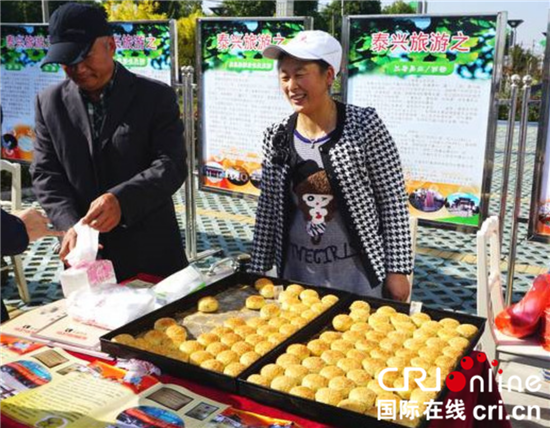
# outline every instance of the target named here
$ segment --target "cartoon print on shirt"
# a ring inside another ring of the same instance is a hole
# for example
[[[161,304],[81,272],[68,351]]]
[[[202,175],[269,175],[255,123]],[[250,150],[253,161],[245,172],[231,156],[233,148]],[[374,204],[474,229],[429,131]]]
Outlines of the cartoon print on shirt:
[[[333,218],[336,211],[336,203],[328,179],[324,170],[320,170],[305,179],[295,187],[295,191],[298,198],[298,207],[303,214],[306,221],[306,231],[311,238],[311,243],[318,246],[329,222]]]

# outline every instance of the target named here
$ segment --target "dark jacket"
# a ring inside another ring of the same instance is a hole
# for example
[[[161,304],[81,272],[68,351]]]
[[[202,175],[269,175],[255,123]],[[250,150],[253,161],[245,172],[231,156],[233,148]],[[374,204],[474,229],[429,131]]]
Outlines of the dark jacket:
[[[8,213],[2,209],[1,212],[1,221],[0,225],[1,231],[1,256],[10,256],[19,254],[25,251],[29,243],[29,239],[25,225],[22,220],[15,216]]]
[[[396,145],[374,109],[338,103],[338,126],[332,139],[320,148],[323,164],[336,198],[339,209],[347,226],[352,246],[360,252],[365,270],[371,286],[375,287],[382,283],[388,272],[408,274],[412,269],[412,250],[403,174]],[[275,264],[280,277],[284,271],[289,227],[292,163],[293,151],[291,147],[298,114],[294,114],[281,122],[268,128],[264,135],[261,192],[257,210],[252,253],[251,271],[266,272]]]
[[[106,119],[100,134],[100,147],[94,147],[87,112],[78,88],[70,79],[50,87],[38,95],[36,103],[36,138],[33,163],[31,168],[34,191],[40,203],[57,229],[67,230],[86,214],[92,201],[108,191],[117,197],[122,211],[122,223],[112,231],[99,237],[104,247],[102,257],[113,261],[118,281],[143,273],[166,276],[182,268],[187,264],[171,197],[180,188],[187,174],[182,124],[175,92],[165,84],[133,74],[119,64],[114,85],[109,98]]]

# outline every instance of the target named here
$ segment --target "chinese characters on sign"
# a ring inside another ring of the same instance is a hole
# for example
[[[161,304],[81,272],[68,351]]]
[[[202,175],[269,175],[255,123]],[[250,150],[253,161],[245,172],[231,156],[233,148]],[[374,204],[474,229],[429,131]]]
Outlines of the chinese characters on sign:
[[[7,49],[11,50],[18,49],[45,49],[50,46],[49,37],[40,36],[24,35],[19,34],[15,35],[11,34],[6,35],[6,45]]]
[[[378,409],[378,420],[394,420],[399,418],[412,420],[417,419],[422,415],[426,416],[426,420],[454,420],[458,419],[462,420],[466,419],[464,402],[460,399],[452,399],[445,402],[437,402],[432,399],[430,402],[422,403],[421,404],[415,401],[400,401],[398,410],[397,400],[379,400],[377,405]]]
[[[157,50],[158,41],[156,37],[140,35],[131,35],[127,34],[121,35],[115,34],[114,37],[116,43],[117,49],[132,50],[140,51],[145,50]],[[40,36],[24,35],[19,34],[17,35],[10,34],[6,36],[6,47],[11,50],[18,49],[47,49],[50,45],[49,37]]]
[[[470,48],[463,45],[470,40],[470,36],[465,36],[462,31],[458,31],[456,35],[452,36],[448,33],[438,32],[424,33],[423,31],[415,32],[411,34],[403,33],[392,33],[378,32],[372,34],[370,49],[374,52],[394,51],[398,49],[409,52],[444,53],[448,51],[459,53],[470,52]]]
[[[280,45],[285,41],[285,37],[282,37],[280,33],[278,33],[274,36],[267,34],[258,34],[248,33],[243,35],[237,34],[229,34],[225,32],[217,33],[217,48],[220,50],[229,50],[238,49],[248,51],[261,51],[271,44]]]

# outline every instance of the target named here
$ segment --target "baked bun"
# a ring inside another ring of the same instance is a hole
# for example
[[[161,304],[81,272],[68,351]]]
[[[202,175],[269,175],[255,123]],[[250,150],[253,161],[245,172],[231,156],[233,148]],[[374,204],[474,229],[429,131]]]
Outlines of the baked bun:
[[[220,342],[215,342],[210,344],[206,347],[206,351],[211,353],[212,355],[216,356],[220,353],[226,350],[227,350],[231,349],[226,345]]]
[[[319,374],[315,373],[310,373],[305,376],[302,380],[302,385],[316,392],[316,391],[320,389],[328,386],[328,379],[327,379]]]
[[[346,376],[355,383],[356,386],[361,387],[363,386],[366,387],[372,378],[367,372],[361,369],[354,369],[347,372]]]
[[[251,365],[261,357],[259,354],[253,351],[251,351],[244,353],[240,358],[240,363],[247,367]]]
[[[246,353],[254,350],[254,346],[244,341],[239,341],[234,344],[231,348],[232,351],[236,353],[240,356],[244,355]]]
[[[219,338],[222,344],[223,343],[228,346],[231,347],[236,343],[242,341],[242,337],[235,333],[228,333]]]
[[[154,329],[163,332],[170,326],[173,325],[177,325],[177,321],[175,319],[166,317],[165,318],[161,318],[155,321],[154,325]]]
[[[475,326],[471,324],[462,324],[457,327],[456,326],[456,331],[462,336],[468,339],[472,339],[477,333],[479,329]]]
[[[276,364],[286,369],[288,367],[292,365],[300,364],[301,362],[300,358],[292,354],[286,354],[286,353],[279,356],[276,361]]]
[[[272,380],[270,387],[275,390],[287,393],[289,393],[292,388],[297,386],[298,381],[294,378],[289,377],[282,375],[284,376],[279,376]]]
[[[307,347],[310,351],[312,355],[316,356],[320,356],[323,352],[329,349],[329,345],[325,342],[319,339],[315,339],[310,341],[307,345]]]
[[[216,312],[219,308],[219,304],[217,300],[213,297],[209,296],[202,298],[198,301],[198,311],[205,313],[211,313]]]
[[[260,278],[255,281],[254,285],[257,291],[261,290],[264,286],[269,285],[273,286],[274,285],[272,281],[270,279],[266,278]]]
[[[260,310],[260,316],[265,319],[267,319],[275,317],[279,315],[280,313],[280,307],[273,303],[269,303],[262,306]]]
[[[349,399],[355,401],[362,403],[366,406],[366,409],[372,408],[374,406],[376,398],[376,394],[370,389],[364,386],[360,386],[351,390],[349,394]]]
[[[315,395],[315,400],[322,403],[334,406],[337,406],[344,398],[343,394],[339,391],[328,387],[326,388],[322,388],[317,391]]]
[[[303,286],[296,284],[290,284],[285,290],[287,293],[296,297],[297,297],[305,290]]]
[[[307,375],[309,374],[309,370],[305,367],[300,364],[292,364],[294,365],[289,365],[286,367],[284,375],[290,377],[294,378],[298,380],[298,383],[301,383],[303,378]]]
[[[126,345],[133,345],[135,341],[134,337],[128,334],[120,334],[110,339],[114,342],[119,343]]]
[[[276,364],[271,363],[265,366],[260,370],[260,374],[270,382],[275,378],[284,374],[285,370],[284,368]]]
[[[309,388],[308,388],[304,386],[296,386],[291,389],[289,393],[296,396],[311,400],[315,400],[315,392]]]
[[[255,310],[260,310],[265,304],[265,300],[262,296],[258,296],[254,295],[255,296],[249,296],[246,300],[246,306],[248,309]]]
[[[270,381],[263,376],[258,374],[251,374],[247,379],[248,382],[266,387],[270,387]]]
[[[454,329],[455,329],[461,324],[456,319],[448,318],[444,318],[439,321],[439,324],[443,326],[443,328]]]
[[[206,347],[211,344],[217,342],[219,342],[220,338],[216,335],[212,333],[202,333],[197,337],[197,341],[202,345]]]
[[[339,298],[336,296],[332,294],[327,294],[329,295],[326,295],[321,298],[321,302],[325,304],[333,305],[339,301]]]
[[[200,364],[200,367],[204,369],[213,371],[221,373],[224,371],[225,366],[219,361],[215,359],[209,359]]]
[[[275,289],[274,285],[270,284],[267,284],[260,289],[259,292],[261,296],[267,299],[274,299],[275,295]]]
[[[311,356],[306,358],[302,361],[302,365],[310,370],[310,372],[315,373],[319,373],[326,365],[326,364],[320,357],[316,356]]]
[[[245,338],[249,335],[255,334],[256,333],[256,329],[247,325],[241,325],[243,326],[239,326],[234,329],[234,332],[243,338]]]
[[[347,410],[362,414],[363,413],[367,410],[367,409],[366,405],[361,402],[356,401],[348,399],[345,399],[338,403],[337,407],[346,409]]]
[[[167,338],[167,336],[162,332],[158,330],[149,330],[144,336],[145,341],[149,344],[152,345],[159,345],[163,343]]]
[[[226,366],[227,366],[232,363],[238,362],[240,358],[238,354],[231,350],[227,350],[220,352],[216,357],[216,359]]]
[[[343,352],[335,350],[325,350],[321,355],[321,359],[328,365],[335,365],[337,364],[339,360],[346,358],[346,356]]]
[[[419,327],[423,325],[426,322],[431,320],[431,318],[428,314],[420,312],[412,315],[410,317],[414,324]]]
[[[238,327],[244,325],[246,325],[246,321],[242,318],[236,317],[232,317],[227,319],[224,321],[224,326],[233,330]]]
[[[252,317],[254,318],[250,318],[246,321],[246,325],[252,328],[257,329],[262,326],[267,324],[267,320],[265,320],[259,317]]]
[[[335,340],[341,339],[342,337],[342,333],[333,331],[324,331],[319,337],[319,339],[329,344],[331,343]]]
[[[165,331],[166,336],[167,336],[174,342],[180,343],[186,340],[187,338],[187,333],[186,329],[182,326],[177,324],[176,324],[169,326]]]
[[[199,366],[206,361],[214,358],[214,356],[208,352],[206,351],[201,350],[191,353],[189,356],[189,361],[190,363],[195,365],[199,365]]]
[[[275,345],[267,340],[263,340],[265,341],[260,342],[256,345],[254,349],[258,354],[263,355],[264,355],[271,351],[276,345]]]
[[[223,373],[229,376],[234,377],[238,376],[246,367],[242,364],[238,362],[234,362],[226,366]]]
[[[353,359],[349,358],[343,358],[338,361],[337,366],[347,373],[352,370],[360,369],[362,368],[362,364],[360,360]]]
[[[320,375],[324,377],[329,381],[333,379],[333,378],[342,377],[346,375],[346,373],[340,368],[336,366],[325,366],[319,373]]]
[[[344,314],[340,314],[340,315],[335,316],[332,322],[333,327],[337,331],[341,331],[341,332],[349,330],[354,321],[353,320],[349,315]]]
[[[262,336],[258,334],[252,334],[247,336],[246,335],[245,341],[251,345],[255,347],[256,347],[257,344],[265,340],[266,339]]]
[[[291,354],[296,356],[302,361],[311,355],[310,351],[305,345],[301,344],[292,344],[287,347],[286,352],[287,354]]]

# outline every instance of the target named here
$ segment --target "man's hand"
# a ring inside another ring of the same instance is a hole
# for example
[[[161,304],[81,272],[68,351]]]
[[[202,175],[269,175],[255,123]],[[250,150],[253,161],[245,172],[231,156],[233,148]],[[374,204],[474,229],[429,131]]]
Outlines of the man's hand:
[[[71,250],[76,246],[77,238],[77,234],[74,228],[70,228],[66,233],[61,244],[61,247],[59,255],[61,261],[68,265],[66,261],[66,257]]]
[[[105,193],[91,203],[89,210],[82,220],[82,224],[86,224],[102,233],[110,232],[113,229],[121,222],[121,209],[117,197],[111,193]]]
[[[406,275],[404,274],[392,273],[388,273],[385,282],[385,287],[391,298],[395,300],[404,302],[408,299],[410,291],[410,285]]]
[[[25,225],[26,230],[29,237],[29,241],[34,241],[46,236],[63,236],[65,232],[48,229],[49,219],[40,212],[32,208],[30,208],[13,214],[19,217]]]

